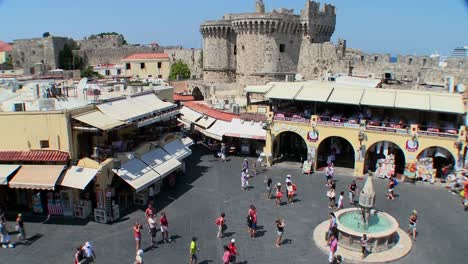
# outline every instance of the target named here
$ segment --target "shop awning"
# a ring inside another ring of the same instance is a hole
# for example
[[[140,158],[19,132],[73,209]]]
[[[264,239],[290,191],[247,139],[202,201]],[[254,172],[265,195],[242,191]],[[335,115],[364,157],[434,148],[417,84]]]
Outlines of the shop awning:
[[[20,169],[16,175],[10,180],[9,184],[9,188],[35,189],[44,190],[54,190],[57,181],[63,171],[65,167],[64,165],[22,165]]]
[[[267,85],[259,85],[253,86],[255,85],[248,86],[245,88],[244,89],[245,92],[254,93],[264,94],[268,92],[271,88],[274,85],[270,84],[265,84]]]
[[[0,185],[7,185],[8,182],[7,181],[8,177],[17,170],[20,166],[21,165],[11,165],[1,164],[0,167]]]
[[[303,82],[304,86],[302,88],[297,94],[294,99],[300,101],[309,101],[322,102],[326,102],[330,95],[333,90],[333,87],[327,84],[323,84],[319,82]]]
[[[110,117],[122,121],[134,121],[148,116],[153,112],[148,108],[141,104],[136,103],[130,99],[124,98],[126,99],[122,99],[103,103],[96,106],[101,112]]]
[[[334,87],[334,88],[328,100],[329,103],[347,104],[354,105],[359,105],[364,91],[364,88],[338,87]]]
[[[205,115],[197,121],[196,122],[197,125],[205,129],[210,127],[210,126],[217,120],[213,118]]]
[[[191,124],[191,123],[184,120],[180,118],[178,118],[177,121],[181,123],[180,124],[187,128],[190,128]]]
[[[231,122],[231,129],[229,132],[225,133],[225,136],[241,138],[254,139],[265,140],[266,138],[266,132],[267,131],[262,128],[262,123],[258,122],[249,121],[245,121],[240,119],[233,119]]]
[[[58,185],[72,188],[84,190],[91,180],[95,177],[98,172],[98,170],[96,169],[80,167],[76,166],[73,166],[67,170],[62,180],[58,184]]]
[[[145,163],[149,165],[159,174],[163,177],[167,176],[169,174],[179,168],[181,164],[178,160],[172,157],[171,155],[161,148],[156,148],[156,149],[142,155],[141,160]]]
[[[176,107],[176,105],[169,102],[166,102],[160,99],[154,94],[145,94],[147,95],[136,96],[131,98],[135,103],[143,105],[152,112],[156,113],[159,112],[165,111]]]
[[[430,94],[430,110],[433,111],[450,113],[463,114],[465,111],[465,109],[462,96],[455,94],[444,94],[440,93],[442,94]]]
[[[127,182],[130,186],[134,188],[136,192],[139,192],[147,187],[152,184],[159,180],[160,176],[154,169],[149,166],[139,159],[135,158],[121,165],[121,169],[113,169],[113,172],[117,174],[120,178]]]
[[[303,83],[286,82],[284,83],[274,83],[272,87],[265,95],[266,98],[273,99],[292,100],[303,86]]]
[[[394,107],[395,103],[396,91],[392,90],[388,90],[376,88],[374,89],[370,88],[365,90],[363,96],[361,100],[361,105],[373,106],[386,107]]]
[[[194,142],[191,138],[187,137],[185,137],[181,139],[181,142],[187,147],[189,147],[193,145],[194,143]]]
[[[126,124],[126,123],[110,117],[106,115],[99,111],[94,111],[87,113],[73,117],[72,118],[81,122],[100,129],[106,131]]]
[[[232,131],[231,127],[231,123],[229,122],[224,121],[220,120],[216,120],[216,121],[210,128],[205,130],[204,133],[206,135],[214,139],[222,141],[222,138],[227,132]]]
[[[430,101],[429,94],[419,92],[403,91],[397,91],[396,94],[395,107],[400,108],[410,109],[423,110],[430,110]]]
[[[184,121],[192,123],[195,123],[198,119],[202,117],[203,115],[197,112],[192,110],[189,108],[185,106],[181,108],[180,112],[181,116],[180,118]]]
[[[177,139],[163,146],[163,149],[175,158],[180,161],[192,154],[192,150],[185,146],[183,142]]]

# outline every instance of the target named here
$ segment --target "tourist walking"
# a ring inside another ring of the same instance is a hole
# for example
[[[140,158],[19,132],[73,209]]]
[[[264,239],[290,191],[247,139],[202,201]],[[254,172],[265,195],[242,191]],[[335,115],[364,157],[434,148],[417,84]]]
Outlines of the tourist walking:
[[[230,252],[230,263],[236,264],[237,262],[237,258],[238,254],[236,245],[235,244],[235,239],[233,238],[228,245]]]
[[[272,184],[272,180],[269,176],[265,181],[267,188],[267,190],[266,195],[267,193],[267,198],[268,200],[271,199]]]
[[[19,240],[23,240],[26,239],[26,234],[24,226],[24,222],[22,218],[22,214],[20,212],[17,216],[16,221],[16,229],[19,233],[17,237],[18,237]]]
[[[224,253],[222,258],[223,264],[229,264],[230,260],[230,256],[231,254],[228,246],[226,245],[223,246],[224,249]]]
[[[276,247],[280,247],[282,243],[282,238],[284,231],[285,223],[281,219],[277,218],[275,222],[276,222],[277,230],[277,238],[275,243],[276,245]]]
[[[143,249],[142,251],[141,249],[137,251],[136,254],[135,260],[134,264],[143,264],[143,252],[144,254]]]
[[[90,242],[86,242],[82,249],[84,253],[85,263],[87,264],[94,263],[94,260],[97,258],[94,250]]]
[[[81,246],[78,246],[76,249],[74,256],[74,264],[81,264],[85,261],[84,252],[85,251],[83,251]]]
[[[138,251],[141,247],[141,231],[143,228],[143,226],[137,222],[136,222],[133,227],[133,233],[136,245],[136,251]]]
[[[275,192],[276,205],[279,206],[281,205],[281,199],[283,195],[281,189],[281,183],[278,182],[276,186],[276,194]]]
[[[285,182],[286,184],[291,183],[292,183],[291,177],[292,177],[289,173],[287,176],[286,174],[286,178]]]
[[[243,169],[241,173],[241,186],[242,190],[246,190],[247,189],[248,191],[249,187],[248,179],[248,175],[247,171],[249,170]]]
[[[412,213],[410,216],[409,221],[409,225],[408,234],[412,236],[413,240],[416,241],[416,237],[417,233],[416,226],[418,219],[418,212],[415,210],[414,209]]]
[[[295,194],[295,188],[293,184],[291,183],[293,182],[288,182],[287,185],[287,201],[288,203],[292,203],[292,204],[294,203],[293,199]]]
[[[336,237],[332,234],[329,239],[327,244],[329,249],[329,263],[333,263],[335,260],[335,256],[338,246],[338,241]]]
[[[197,262],[198,258],[196,254],[199,250],[197,246],[197,239],[196,237],[192,237],[191,243],[190,246],[190,253],[189,264],[197,264]]]
[[[242,170],[244,171],[245,170],[248,175],[249,164],[248,159],[244,159],[242,166]]]
[[[329,202],[328,204],[328,208],[334,208],[335,204],[336,192],[334,187],[332,185],[327,192],[326,194],[328,198]]]
[[[155,214],[148,218],[149,232],[148,230],[150,237],[150,242],[152,248],[155,245],[156,241],[157,225],[156,218],[156,214]]]
[[[362,250],[362,254],[361,259],[364,259],[366,257],[368,244],[368,240],[369,240],[366,234],[363,234],[363,235],[360,240],[360,242]]]
[[[333,182],[333,178],[335,169],[334,170],[334,165],[333,163],[329,163],[326,169],[326,181],[328,185],[330,181]]]
[[[332,236],[330,235],[336,235],[337,233],[337,220],[335,214],[332,212],[329,213],[330,218],[329,223],[327,236],[328,238]]]
[[[172,241],[169,237],[168,230],[168,221],[165,212],[161,212],[160,223],[160,228],[162,236],[162,241],[168,243],[169,243]]]
[[[6,226],[6,222],[2,219],[0,223],[0,243],[2,244],[2,248],[14,248],[14,244],[10,243],[11,242],[11,238],[9,234],[9,232]]]
[[[221,238],[224,237],[224,231],[227,227],[225,223],[225,213],[223,212],[217,219],[216,217],[215,223],[217,226],[217,238]]]
[[[145,218],[148,223],[148,218],[152,217],[156,212],[155,213],[155,208],[153,206],[153,201],[149,201],[151,202],[148,202],[148,206],[146,210],[145,211]]]
[[[340,210],[344,208],[344,191],[341,191],[339,196],[338,198],[338,202],[337,202],[335,211],[336,211]]]
[[[386,195],[386,197],[390,200],[396,199],[395,198],[394,194],[395,182],[393,178],[389,178],[388,191]]]
[[[354,179],[351,184],[348,186],[349,196],[349,201],[350,205],[354,205],[354,200],[356,193],[357,187],[357,185]]]
[[[252,203],[248,211],[249,223],[250,223],[249,228],[250,237],[253,238],[254,238],[256,234],[257,222],[257,213],[256,208]]]
[[[252,168],[253,176],[257,176],[257,163],[255,159],[252,164]]]

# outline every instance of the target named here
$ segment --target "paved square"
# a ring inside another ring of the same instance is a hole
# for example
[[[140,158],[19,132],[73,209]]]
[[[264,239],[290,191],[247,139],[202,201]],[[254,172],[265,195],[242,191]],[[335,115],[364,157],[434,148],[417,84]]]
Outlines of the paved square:
[[[222,247],[230,238],[236,238],[241,263],[327,263],[327,257],[314,244],[312,237],[315,226],[327,219],[328,211],[324,175],[320,172],[310,176],[300,174],[300,168],[282,165],[276,166],[268,169],[249,181],[254,188],[249,191],[241,191],[240,172],[242,158],[232,157],[226,164],[217,160],[202,147],[195,146],[192,156],[188,158],[187,176],[178,182],[177,189],[161,193],[157,205],[159,211],[162,207],[167,214],[170,227],[170,233],[176,240],[169,244],[160,244],[154,249],[144,253],[144,263],[188,263],[189,242],[193,235],[199,238],[199,263],[221,263]],[[440,188],[426,184],[399,184],[395,192],[400,196],[393,202],[384,198],[386,181],[376,179],[374,183],[377,194],[376,207],[393,215],[399,221],[401,228],[406,229],[409,215],[413,209],[418,209],[419,215],[418,230],[420,234],[409,255],[396,263],[461,263],[465,262],[468,227],[466,223],[468,213],[461,209],[459,198]],[[107,225],[90,222],[84,225],[26,223],[28,235],[39,233],[44,235],[29,246],[18,245],[15,249],[0,249],[0,263],[72,263],[75,247],[86,241],[92,241],[97,255],[96,263],[133,263],[135,248],[132,231],[132,224],[137,220],[144,223],[144,213],[139,210],[121,218],[118,223]],[[264,174],[272,177],[274,183],[279,182],[284,183],[286,173],[293,174],[293,181],[297,184],[299,201],[292,205],[285,205],[278,208],[274,205],[274,200],[265,200]],[[257,239],[249,238],[246,226],[247,207],[252,203],[256,205],[258,212],[258,224],[260,228]],[[216,238],[216,228],[214,220],[222,210],[227,214],[228,237],[221,240]],[[280,248],[275,248],[276,228],[274,221],[278,217],[285,219],[286,224],[284,238],[288,242]],[[353,177],[346,175],[337,175],[337,191],[345,190]],[[147,248],[150,242],[144,229],[142,247]],[[362,187],[364,181],[358,181],[358,186]],[[10,230],[14,225],[10,222]],[[159,231],[157,237],[161,238]]]

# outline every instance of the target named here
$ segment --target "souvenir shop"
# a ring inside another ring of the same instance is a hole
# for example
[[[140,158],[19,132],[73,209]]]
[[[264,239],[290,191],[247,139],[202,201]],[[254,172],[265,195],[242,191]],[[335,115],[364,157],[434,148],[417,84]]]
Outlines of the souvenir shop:
[[[365,161],[364,172],[370,171],[375,172],[376,176],[386,178],[390,177],[394,175],[403,174],[405,167],[405,157],[403,152],[396,144],[387,141],[383,141],[372,145],[367,151],[365,157]]]

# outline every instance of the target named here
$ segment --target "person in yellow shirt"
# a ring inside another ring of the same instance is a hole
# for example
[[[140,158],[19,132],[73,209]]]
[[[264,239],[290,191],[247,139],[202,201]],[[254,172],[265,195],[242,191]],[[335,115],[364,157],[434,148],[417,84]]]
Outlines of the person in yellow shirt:
[[[197,239],[196,237],[193,237],[190,246],[190,264],[197,264],[197,257],[196,252],[200,251],[199,250],[196,243]]]

